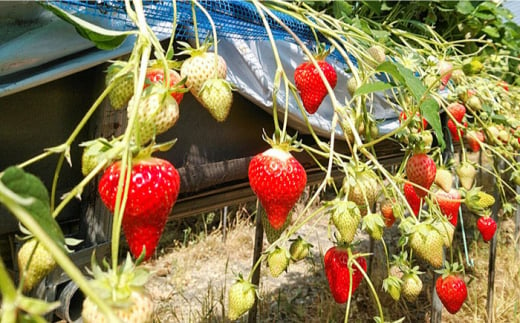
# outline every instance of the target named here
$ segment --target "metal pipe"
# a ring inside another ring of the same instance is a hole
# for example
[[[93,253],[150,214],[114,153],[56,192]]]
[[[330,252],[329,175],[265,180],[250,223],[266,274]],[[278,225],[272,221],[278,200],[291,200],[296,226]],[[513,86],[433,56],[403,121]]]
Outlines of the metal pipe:
[[[55,312],[56,315],[67,322],[82,322],[81,317],[82,305],[85,298],[83,293],[78,286],[74,281],[71,281],[66,284],[64,288],[61,292],[59,296],[59,300],[61,304],[59,308]]]

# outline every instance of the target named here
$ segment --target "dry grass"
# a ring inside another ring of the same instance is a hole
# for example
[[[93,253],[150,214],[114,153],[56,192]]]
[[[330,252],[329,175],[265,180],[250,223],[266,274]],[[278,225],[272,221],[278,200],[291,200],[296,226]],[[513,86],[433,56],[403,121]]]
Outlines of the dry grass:
[[[248,274],[251,267],[254,236],[254,227],[250,211],[245,208],[241,208],[232,214],[233,221],[227,233],[227,241],[222,241],[222,228],[218,225],[214,231],[202,229],[192,232],[190,243],[185,243],[163,240],[164,245],[175,245],[155,260],[147,264],[154,274],[147,288],[156,301],[156,322],[225,322],[225,311],[227,299],[226,291],[238,273]],[[314,243],[313,257],[290,266],[288,272],[276,279],[268,276],[266,266],[262,266],[261,283],[259,287],[261,298],[258,305],[258,316],[261,322],[343,322],[345,314],[345,305],[337,305],[332,298],[323,272],[322,257],[326,249],[332,245],[327,235],[327,221],[325,219],[316,226],[303,228],[301,233]],[[518,245],[514,238],[514,222],[510,219],[502,219],[498,239],[493,310],[495,322],[520,322],[520,273]],[[460,311],[454,315],[442,310],[442,322],[487,322],[486,314],[489,244],[482,242],[468,217],[467,232],[470,244],[470,256],[474,261],[474,267],[467,266],[468,298]],[[424,282],[423,292],[417,301],[411,305],[402,300],[396,303],[386,296],[380,287],[386,273],[380,244],[376,243],[373,269],[370,275],[378,291],[387,321],[404,318],[404,322],[429,322],[432,290],[432,274],[430,270],[422,278]],[[369,322],[378,313],[367,285],[364,281],[357,291],[351,305],[349,322]],[[396,232],[389,231],[384,237],[392,239]],[[368,241],[364,239],[363,250],[368,250]]]

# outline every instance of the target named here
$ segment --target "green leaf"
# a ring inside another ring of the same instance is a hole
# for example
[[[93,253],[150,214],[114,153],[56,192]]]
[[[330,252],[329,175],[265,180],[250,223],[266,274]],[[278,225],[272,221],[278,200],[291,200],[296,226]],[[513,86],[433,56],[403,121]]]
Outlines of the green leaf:
[[[422,115],[431,126],[434,131],[435,135],[437,138],[440,147],[444,150],[445,142],[443,134],[439,111],[439,107],[438,103],[434,99],[430,97],[423,101],[419,108]]]
[[[397,69],[404,79],[405,84],[412,94],[417,101],[421,101],[427,90],[427,89],[420,79],[414,75],[414,73],[409,69],[398,63],[396,63]]]
[[[413,96],[417,101],[420,101],[426,92],[426,88],[419,78],[415,76],[413,72],[399,63],[392,62],[390,61],[386,61],[378,66],[376,70],[381,72],[385,72],[389,74],[397,81],[408,88]]]
[[[339,19],[343,17],[347,17],[351,15],[353,10],[353,7],[348,2],[342,1],[334,1],[332,4],[332,8],[333,14],[335,17]]]
[[[116,48],[121,45],[127,36],[137,33],[134,31],[118,31],[106,29],[96,25],[70,14],[63,10],[53,5],[46,3],[40,3],[43,7],[52,12],[57,16],[67,22],[73,25],[78,33],[83,37],[93,42],[99,49],[106,50],[110,50]]]
[[[21,205],[47,233],[51,239],[64,249],[65,239],[60,227],[51,214],[49,194],[45,186],[40,179],[33,175],[24,171],[20,168],[13,166],[5,170],[0,180],[9,190],[20,198],[30,201],[30,203],[25,203]]]
[[[370,8],[370,10],[376,12],[374,13],[380,14],[382,10],[383,1],[362,1],[362,3],[366,6]]]
[[[491,37],[496,38],[500,37],[500,33],[498,31],[495,27],[488,25],[482,29],[482,32],[486,33],[487,35]]]
[[[384,91],[392,88],[396,86],[389,83],[379,81],[374,83],[364,84],[355,90],[354,96],[356,96],[368,94],[373,92]]]
[[[420,107],[421,114],[428,122],[432,127],[435,133],[441,148],[445,148],[445,143],[440,120],[438,103],[432,98],[428,96],[427,89],[420,79],[414,75],[412,71],[401,64],[395,62],[387,61],[377,66],[377,71],[385,72],[391,75],[393,79],[408,89],[416,101],[420,103]]]
[[[459,1],[456,7],[457,11],[461,14],[463,15],[467,15],[471,14],[474,10],[475,9],[471,2],[466,0],[462,1]]]

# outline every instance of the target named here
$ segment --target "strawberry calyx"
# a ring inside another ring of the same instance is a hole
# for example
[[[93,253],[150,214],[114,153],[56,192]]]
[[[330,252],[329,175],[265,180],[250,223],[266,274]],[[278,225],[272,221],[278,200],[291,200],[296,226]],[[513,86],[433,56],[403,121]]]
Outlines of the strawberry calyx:
[[[301,140],[297,140],[298,136],[297,132],[292,136],[285,134],[285,136],[282,136],[279,131],[276,131],[270,139],[264,131],[262,135],[262,139],[266,142],[273,148],[281,150],[285,152],[289,152],[294,151],[298,152],[302,151],[301,144]]]
[[[458,275],[463,274],[464,270],[464,266],[463,265],[458,263],[459,262],[448,263],[450,262],[446,261],[444,263],[444,268],[440,269],[434,270],[437,274],[440,274],[443,279],[451,275]]]
[[[213,46],[213,42],[211,38],[212,37],[207,37],[204,41],[198,48],[194,48],[188,43],[183,41],[179,41],[177,42],[180,46],[182,50],[176,55],[188,55],[191,57],[193,57],[201,55],[205,53]]]
[[[495,198],[491,195],[487,193],[483,192],[481,187],[472,187],[469,191],[461,187],[461,193],[464,200],[463,201],[468,209],[474,213],[479,214],[483,212],[488,210],[495,202]]]
[[[103,264],[104,269],[97,263],[95,253],[93,253],[91,260],[91,269],[86,269],[88,273],[94,278],[91,282],[92,286],[101,298],[107,302],[110,306],[119,307],[128,307],[132,306],[131,296],[133,292],[143,292],[144,286],[148,280],[150,275],[148,271],[144,268],[138,266],[143,258],[142,256],[133,263],[130,253],[128,253],[126,259],[117,270],[113,270],[104,259]]]
[[[247,288],[253,289],[258,299],[259,297],[260,299],[260,295],[258,290],[258,286],[251,283],[249,279],[245,279],[242,274],[243,273],[238,273],[236,279],[235,278],[235,283],[244,284],[242,285],[247,286]]]
[[[316,47],[316,50],[313,56],[316,61],[320,61],[324,60],[334,51],[334,47],[333,46],[327,47],[325,43],[318,43]]]
[[[425,273],[419,270],[420,269],[419,266],[409,267],[411,266],[403,266],[401,269],[403,273],[403,275],[421,275]]]

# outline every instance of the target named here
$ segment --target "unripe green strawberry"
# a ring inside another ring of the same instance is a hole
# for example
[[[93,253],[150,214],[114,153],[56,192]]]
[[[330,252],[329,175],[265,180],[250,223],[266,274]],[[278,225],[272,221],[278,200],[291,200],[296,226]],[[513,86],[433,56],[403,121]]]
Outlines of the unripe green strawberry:
[[[149,274],[143,267],[139,267],[132,262],[131,256],[127,253],[127,258],[115,271],[105,262],[106,270],[105,272],[96,262],[93,256],[92,269],[86,269],[94,277],[89,282],[96,293],[112,310],[112,311],[122,322],[135,323],[149,323],[153,322],[154,303],[151,298],[144,290],[144,286],[148,280]],[[104,323],[113,322],[113,320],[109,320],[101,311],[96,304],[87,297],[84,301],[81,314],[83,322],[88,323]]]
[[[435,268],[438,268],[442,266],[443,258],[443,251],[444,239],[433,225],[424,223],[420,223],[414,227],[409,238],[409,242],[410,246],[416,255],[427,262]]]
[[[469,97],[467,101],[465,102],[465,106],[472,111],[477,112],[483,111],[482,110],[482,104],[480,99],[478,96],[472,95],[474,96]]]
[[[479,206],[484,209],[493,206],[495,203],[495,198],[491,195],[487,193],[482,191],[478,191],[478,195],[479,199],[477,202],[478,206]]]
[[[261,218],[262,224],[264,231],[267,240],[270,244],[275,242],[281,235],[289,225],[291,222],[291,213],[289,213],[282,227],[278,229],[275,229],[271,224],[268,219],[266,212],[262,208],[261,214]]]
[[[360,222],[361,217],[360,212],[358,207],[355,203],[351,201],[346,201],[337,199],[332,201],[332,205],[330,209],[331,218],[334,225],[338,231],[340,236],[338,239],[343,242],[349,243],[353,240]]]
[[[101,154],[110,148],[110,142],[101,140],[97,140],[90,141],[83,144],[84,148],[82,155],[81,164],[81,170],[83,175],[86,176],[100,163],[100,158]]]
[[[199,93],[198,100],[210,113],[213,117],[213,118],[219,122],[225,121],[230,111],[233,100],[232,89],[230,84],[224,79],[211,78],[205,81]]]
[[[402,280],[398,277],[391,275],[389,276],[383,280],[383,289],[396,301],[400,300],[401,292]]]
[[[386,57],[384,48],[378,45],[374,45],[367,49],[367,51],[371,59],[367,61],[370,67],[375,68],[386,60]]]
[[[353,96],[355,92],[359,86],[357,80],[354,78],[356,77],[350,77],[347,81],[347,89],[351,97],[352,96]]]
[[[179,117],[179,107],[177,101],[163,88],[157,85],[152,85],[145,90],[142,100],[139,103],[138,107],[136,128],[134,128],[134,133],[140,144],[145,144],[154,138],[154,136],[165,132],[175,125]],[[133,102],[134,98],[129,102],[128,117],[130,118],[133,112],[135,106]]]
[[[379,193],[379,186],[376,175],[372,169],[364,168],[358,171],[353,170],[353,176],[345,176],[342,189],[347,195],[349,200],[357,204],[362,215],[366,215],[369,210],[372,210],[377,200]]]
[[[119,77],[115,78],[116,74],[122,70],[127,63],[122,61],[115,61],[108,68],[105,80],[106,86],[113,82],[115,83],[113,88],[108,95],[109,102],[114,109],[118,110],[126,106],[126,105],[133,95],[134,93],[134,80],[133,73],[130,72]]]
[[[21,277],[20,278],[24,277],[23,291],[29,291],[32,289],[46,276],[56,267],[56,262],[50,253],[35,239],[31,238],[24,243],[18,252],[17,261],[18,259],[18,265]],[[36,248],[26,272],[25,269],[27,266],[29,259],[35,248]]]
[[[452,76],[451,78],[454,82],[456,85],[460,85],[464,80],[465,79],[465,75],[463,71],[459,69],[452,71]]]
[[[113,308],[114,314],[122,320],[122,322],[131,323],[153,323],[154,303],[150,296],[144,293],[134,291],[132,293],[124,306],[118,306]],[[99,309],[96,304],[92,302],[89,298],[86,298],[83,303],[82,310],[82,319],[84,323],[109,323],[109,322],[103,313]]]
[[[448,193],[452,188],[453,180],[453,176],[450,170],[440,167],[437,169],[434,182],[437,185],[443,190]]]
[[[443,241],[443,245],[448,248],[452,245],[455,228],[451,222],[447,221],[436,221],[432,223],[442,237]]]
[[[199,96],[203,85],[207,80],[212,78],[225,79],[227,72],[227,66],[225,61],[221,56],[211,52],[207,52],[211,44],[207,43],[203,44],[200,48],[196,49],[191,48],[188,43],[178,42],[186,48],[179,54],[187,54],[191,55],[182,64],[180,72],[182,78],[186,78],[186,85],[195,97]]]
[[[401,293],[405,300],[409,302],[414,302],[420,294],[423,288],[423,284],[421,280],[417,274],[412,272],[413,273],[405,273],[402,278]]]
[[[484,67],[484,65],[480,62],[478,58],[474,58],[469,62],[464,64],[462,67],[463,72],[467,75],[472,75],[480,73]]]
[[[228,311],[227,316],[229,320],[233,321],[237,319],[251,309],[254,304],[256,296],[256,287],[252,284],[241,277],[239,277],[235,283],[230,287],[228,294]]]
[[[371,213],[371,212],[363,218],[362,224],[362,228],[369,234],[372,239],[377,240],[381,240],[383,235],[383,229],[385,225],[384,219],[380,213]]]
[[[289,250],[291,258],[292,261],[296,262],[304,259],[308,256],[313,245],[306,241],[300,236],[298,236],[297,239],[293,240],[290,246]]]
[[[463,188],[467,189],[465,190],[470,190],[473,186],[475,179],[476,174],[477,172],[474,166],[470,163],[466,161],[464,161],[456,168],[456,172],[459,178],[459,181]]]
[[[466,192],[464,202],[469,210],[477,214],[481,213],[495,204],[495,198],[491,195],[483,191],[479,188],[476,187]]]
[[[271,276],[276,278],[282,274],[287,268],[289,264],[290,260],[290,254],[285,248],[281,248],[277,246],[274,250],[269,253],[267,258],[267,262]]]

